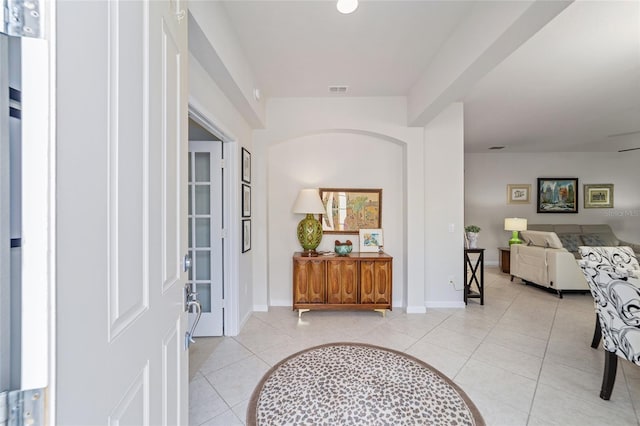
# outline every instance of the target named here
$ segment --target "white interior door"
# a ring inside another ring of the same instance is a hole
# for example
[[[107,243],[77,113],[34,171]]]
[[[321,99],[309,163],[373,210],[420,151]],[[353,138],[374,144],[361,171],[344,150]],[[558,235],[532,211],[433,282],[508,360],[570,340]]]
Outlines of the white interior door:
[[[189,252],[193,265],[189,272],[189,282],[193,287],[202,306],[202,314],[195,330],[194,336],[223,336],[223,265],[222,180],[222,141],[189,141],[189,204],[188,211],[189,217],[188,242]],[[195,314],[189,314],[190,328],[194,320]]]
[[[187,35],[186,3],[180,0],[144,0],[132,1],[56,1],[56,127],[56,270],[57,274],[56,359],[56,424],[97,425],[188,425],[188,354],[184,347],[187,318],[182,290],[187,279],[182,260],[187,250]]]

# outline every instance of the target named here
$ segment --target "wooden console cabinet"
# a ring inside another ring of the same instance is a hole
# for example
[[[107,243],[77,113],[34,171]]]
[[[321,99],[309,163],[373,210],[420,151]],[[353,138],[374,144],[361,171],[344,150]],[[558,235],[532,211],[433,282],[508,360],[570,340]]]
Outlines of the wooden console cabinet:
[[[378,310],[384,313],[386,309],[392,310],[392,257],[383,253],[352,253],[347,256],[332,256],[306,257],[296,252],[293,257],[293,309],[300,313],[310,310]]]

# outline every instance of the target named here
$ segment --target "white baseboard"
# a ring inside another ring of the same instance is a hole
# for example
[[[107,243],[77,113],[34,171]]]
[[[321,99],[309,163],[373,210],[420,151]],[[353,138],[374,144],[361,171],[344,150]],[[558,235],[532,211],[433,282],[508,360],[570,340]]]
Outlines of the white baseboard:
[[[406,313],[409,314],[422,314],[426,313],[426,307],[424,306],[408,306],[406,309]]]
[[[444,301],[432,302],[426,301],[425,304],[427,308],[465,308],[465,306],[464,301]]]
[[[499,261],[495,260],[491,260],[493,261],[485,261],[485,266],[499,266]]]
[[[253,312],[268,312],[269,308],[268,305],[253,305]]]

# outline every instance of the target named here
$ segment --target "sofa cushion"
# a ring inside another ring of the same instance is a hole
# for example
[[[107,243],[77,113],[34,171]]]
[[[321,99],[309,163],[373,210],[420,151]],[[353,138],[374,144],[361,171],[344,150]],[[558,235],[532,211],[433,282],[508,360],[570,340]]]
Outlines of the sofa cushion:
[[[562,243],[562,246],[570,252],[575,253],[578,251],[579,246],[583,245],[582,241],[579,234],[558,234],[558,237]],[[588,245],[593,245],[592,243]]]
[[[591,233],[587,234],[583,234],[582,239],[585,245],[590,246],[616,246],[620,243],[610,232],[609,234],[603,233]]]
[[[520,233],[524,242],[528,245],[550,248],[563,248],[562,243],[558,237],[555,232],[535,231],[531,231],[527,230],[525,231],[521,231]]]

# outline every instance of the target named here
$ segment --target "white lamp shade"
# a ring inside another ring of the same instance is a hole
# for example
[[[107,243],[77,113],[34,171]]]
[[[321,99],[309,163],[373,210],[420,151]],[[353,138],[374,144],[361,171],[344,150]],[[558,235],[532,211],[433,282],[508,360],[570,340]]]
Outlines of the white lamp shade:
[[[505,218],[504,223],[504,230],[509,231],[522,231],[527,229],[527,219],[521,218]]]
[[[293,213],[308,214],[320,214],[325,213],[321,198],[317,189],[302,189],[299,193],[295,201],[293,208]]]
[[[340,13],[347,14],[354,12],[357,9],[358,5],[358,0],[338,0],[337,3],[337,9]]]

